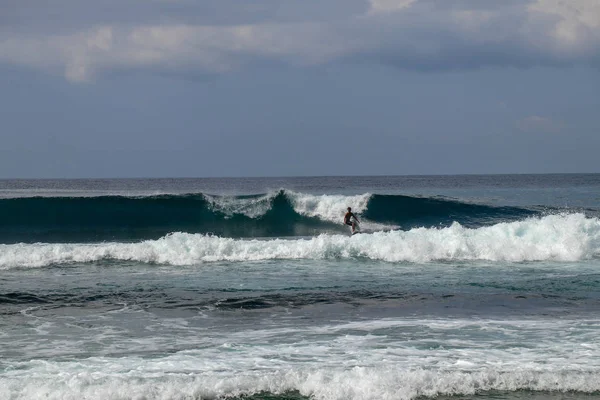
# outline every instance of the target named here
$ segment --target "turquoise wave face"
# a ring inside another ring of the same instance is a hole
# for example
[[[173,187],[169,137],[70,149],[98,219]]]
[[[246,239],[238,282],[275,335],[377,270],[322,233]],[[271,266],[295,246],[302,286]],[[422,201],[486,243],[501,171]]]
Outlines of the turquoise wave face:
[[[367,231],[449,226],[455,221],[466,227],[478,227],[506,221],[512,221],[540,214],[536,210],[514,207],[498,207],[466,203],[444,198],[423,198],[398,195],[318,196],[281,190],[267,194],[244,196],[216,196],[201,194],[148,196],[143,197],[110,196],[88,197],[41,197],[0,199],[0,243],[122,241],[156,239],[173,232],[210,234],[225,237],[257,237],[312,236],[324,233],[347,233],[347,228],[341,224],[346,206],[353,206]]]
[[[398,195],[374,195],[369,201],[367,210],[363,214],[365,218],[381,223],[400,224],[403,228],[448,226],[454,222],[458,222],[463,226],[475,228],[501,222],[513,221],[536,215],[540,212],[530,209],[515,207],[497,207],[471,203],[467,203],[445,198],[427,198]]]

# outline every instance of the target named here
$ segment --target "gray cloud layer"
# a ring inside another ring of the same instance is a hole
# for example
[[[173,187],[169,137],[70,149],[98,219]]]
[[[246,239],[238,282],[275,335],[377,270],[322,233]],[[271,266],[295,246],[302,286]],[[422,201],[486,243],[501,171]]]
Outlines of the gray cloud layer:
[[[272,0],[253,1],[227,0],[196,2],[189,0],[130,0],[95,2],[76,0],[58,0],[49,7],[47,2],[11,0],[0,18],[0,62],[61,73],[69,80],[77,82],[87,81],[108,70],[146,70],[182,73],[221,73],[242,68],[257,62],[274,62],[300,66],[314,65],[342,60],[356,62],[380,62],[407,69],[432,70],[473,68],[485,66],[588,65],[600,66],[600,3],[596,0],[544,0],[526,1],[456,0],[372,0],[368,2],[332,0],[309,2],[296,0],[282,3]]]

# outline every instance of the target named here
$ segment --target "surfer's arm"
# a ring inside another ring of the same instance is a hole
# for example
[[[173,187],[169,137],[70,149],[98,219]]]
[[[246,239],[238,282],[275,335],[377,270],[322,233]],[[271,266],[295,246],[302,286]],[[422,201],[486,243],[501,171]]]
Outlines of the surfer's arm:
[[[358,223],[359,222],[360,222],[357,216],[353,213],[352,215]]]

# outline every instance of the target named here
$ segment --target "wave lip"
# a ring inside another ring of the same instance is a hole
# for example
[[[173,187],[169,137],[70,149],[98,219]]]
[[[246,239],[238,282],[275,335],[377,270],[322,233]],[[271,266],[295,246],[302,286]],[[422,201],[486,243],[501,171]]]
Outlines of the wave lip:
[[[0,242],[8,243],[29,242],[81,242],[127,240],[157,239],[171,232],[201,233],[232,237],[310,236],[324,232],[342,231],[341,225],[317,218],[304,216],[295,211],[283,190],[271,193],[252,196],[218,196],[201,194],[147,196],[143,197],[104,196],[98,197],[69,197],[0,199]]]
[[[321,235],[308,239],[289,239],[251,240],[183,233],[173,233],[159,239],[133,243],[59,244],[24,244],[0,245],[0,269],[20,267],[41,267],[54,264],[95,262],[105,260],[122,260],[175,265],[190,265],[207,262],[224,261],[236,262],[281,259],[358,259],[363,258],[392,262],[468,261],[477,260],[520,262],[527,261],[564,261],[571,262],[600,256],[600,219],[588,218],[581,214],[567,214],[531,218],[519,221],[472,229],[456,223],[446,228],[418,228],[407,231],[378,232],[350,237],[343,235]]]

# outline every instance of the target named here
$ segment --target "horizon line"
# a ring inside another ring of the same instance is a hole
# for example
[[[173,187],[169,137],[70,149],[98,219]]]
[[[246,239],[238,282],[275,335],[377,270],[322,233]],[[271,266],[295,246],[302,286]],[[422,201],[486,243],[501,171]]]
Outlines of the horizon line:
[[[282,175],[260,176],[256,175],[248,176],[182,176],[152,177],[148,176],[114,177],[83,177],[71,178],[67,177],[21,178],[16,177],[10,178],[4,178],[0,177],[0,181],[21,180],[143,180],[193,179],[283,179],[306,178],[357,178],[380,177],[441,177],[464,176],[506,176],[513,175],[517,176],[536,175],[593,175],[600,174],[600,172],[546,172],[542,173],[536,172],[524,172],[522,173],[463,173],[429,174],[381,174],[349,175]]]

